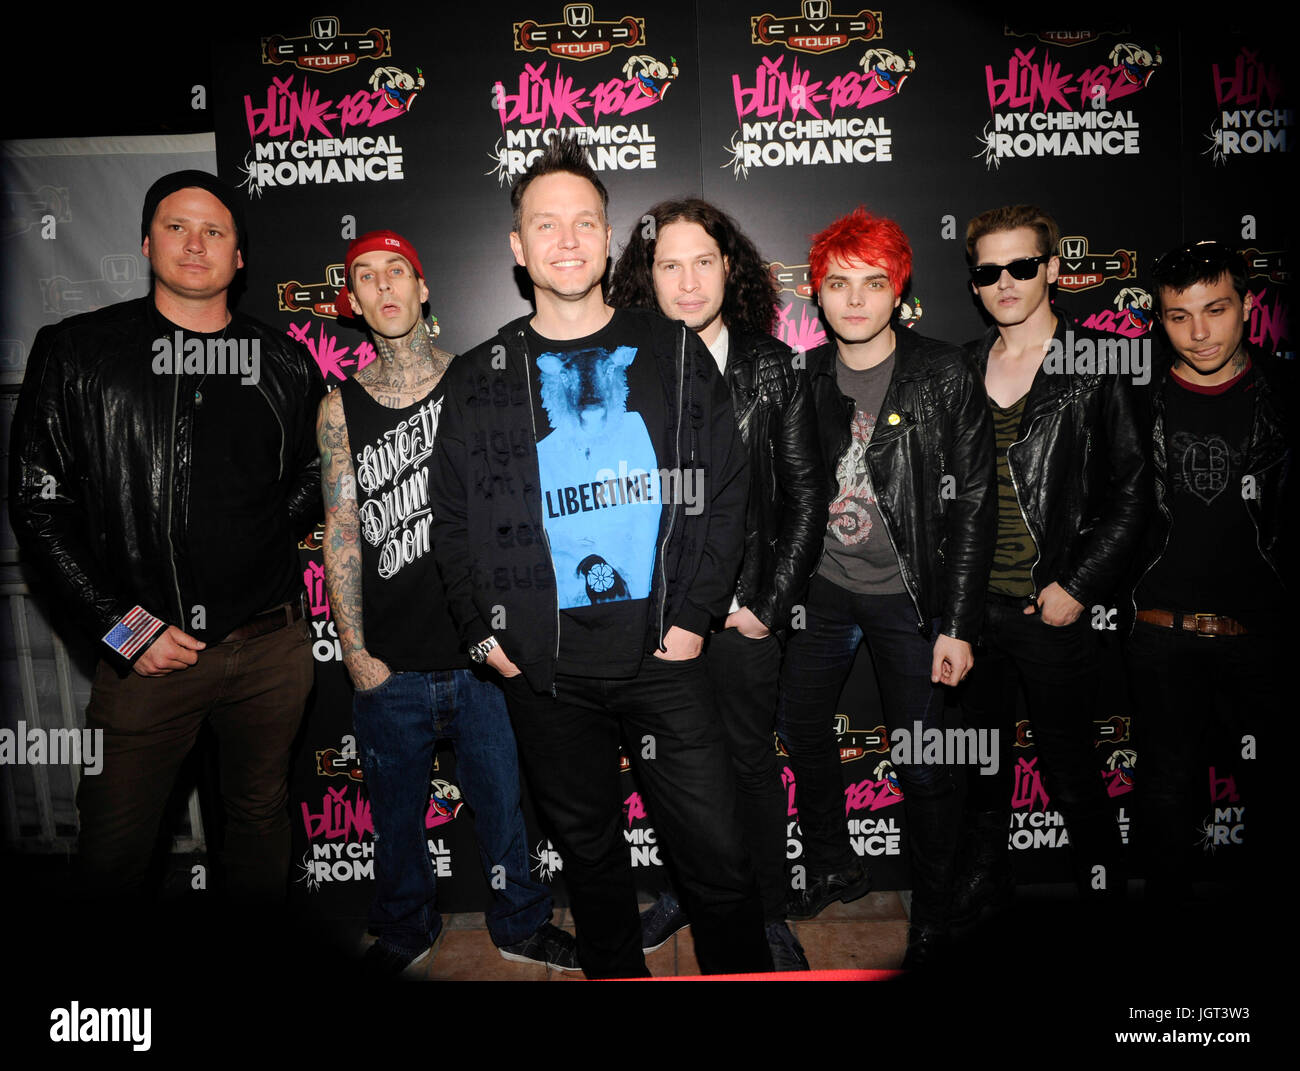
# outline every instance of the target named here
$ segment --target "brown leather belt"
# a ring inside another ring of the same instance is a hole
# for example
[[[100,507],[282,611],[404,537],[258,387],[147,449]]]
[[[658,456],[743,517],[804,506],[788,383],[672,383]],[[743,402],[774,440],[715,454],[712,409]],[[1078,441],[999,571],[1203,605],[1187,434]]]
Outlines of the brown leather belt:
[[[1247,630],[1236,620],[1224,616],[1200,613],[1187,614],[1164,610],[1142,610],[1137,612],[1137,620],[1161,627],[1179,629],[1209,638],[1220,636],[1239,636],[1247,634]]]
[[[235,642],[255,638],[288,626],[304,617],[303,598],[296,602],[285,604],[257,615],[225,636],[219,643]]]

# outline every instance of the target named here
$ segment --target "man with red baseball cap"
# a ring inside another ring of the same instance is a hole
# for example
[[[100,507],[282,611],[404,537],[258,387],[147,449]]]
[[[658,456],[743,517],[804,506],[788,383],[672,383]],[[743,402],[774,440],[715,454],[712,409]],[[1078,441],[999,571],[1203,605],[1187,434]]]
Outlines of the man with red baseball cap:
[[[317,425],[326,512],[324,562],[332,612],[342,646],[344,663],[355,686],[353,716],[376,834],[376,892],[369,921],[378,938],[365,955],[364,967],[377,975],[399,975],[430,957],[442,933],[442,921],[435,908],[436,884],[426,845],[425,817],[434,749],[440,738],[455,741],[459,786],[474,812],[481,859],[496,901],[485,915],[489,931],[504,958],[578,970],[574,938],[551,924],[552,901],[548,890],[531,879],[520,795],[516,747],[501,690],[490,671],[474,668],[450,618],[431,546],[428,468],[443,404],[442,378],[452,358],[433,344],[437,323],[421,316],[428,292],[418,254],[409,241],[388,229],[364,234],[352,242],[345,256],[345,283],[336,302],[341,315],[362,319],[369,329],[378,358],[321,401]]]

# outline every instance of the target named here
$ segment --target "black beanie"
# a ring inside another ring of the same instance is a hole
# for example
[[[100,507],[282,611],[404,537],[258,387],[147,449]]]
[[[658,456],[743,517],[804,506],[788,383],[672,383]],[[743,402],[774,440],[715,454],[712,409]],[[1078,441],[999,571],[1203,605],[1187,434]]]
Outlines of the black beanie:
[[[159,204],[167,197],[181,189],[193,187],[201,188],[216,197],[230,212],[236,229],[239,252],[247,259],[248,252],[245,220],[242,205],[234,189],[214,175],[198,170],[184,170],[165,175],[158,179],[149,189],[145,197],[141,220],[141,242],[148,236],[151,224]]]

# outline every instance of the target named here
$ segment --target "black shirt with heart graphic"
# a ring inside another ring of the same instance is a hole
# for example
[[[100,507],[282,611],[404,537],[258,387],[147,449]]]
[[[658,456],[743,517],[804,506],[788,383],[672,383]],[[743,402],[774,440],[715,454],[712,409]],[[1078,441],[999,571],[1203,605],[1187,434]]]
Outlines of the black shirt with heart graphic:
[[[1253,420],[1255,377],[1250,365],[1227,383],[1202,388],[1170,374],[1164,386],[1166,467],[1164,481],[1173,522],[1165,552],[1145,577],[1137,593],[1138,609],[1162,609],[1192,613],[1211,613],[1235,618],[1248,628],[1271,618],[1279,609],[1281,590],[1276,575],[1259,552],[1256,529],[1244,501],[1251,491],[1245,459]]]

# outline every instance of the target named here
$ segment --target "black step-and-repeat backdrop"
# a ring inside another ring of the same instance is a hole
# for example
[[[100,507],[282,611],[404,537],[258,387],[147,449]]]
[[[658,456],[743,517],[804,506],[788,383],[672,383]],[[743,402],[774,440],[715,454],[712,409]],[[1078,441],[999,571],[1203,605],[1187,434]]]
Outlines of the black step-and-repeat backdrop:
[[[616,252],[646,207],[667,195],[700,194],[734,214],[765,254],[781,287],[777,333],[792,346],[810,348],[826,338],[807,281],[808,236],[860,203],[900,221],[915,247],[915,278],[899,312],[904,326],[959,343],[984,329],[964,271],[964,225],[973,214],[999,204],[1033,200],[1061,222],[1059,305],[1089,326],[1132,339],[1151,331],[1152,301],[1145,275],[1154,255],[1187,239],[1209,234],[1237,243],[1251,262],[1252,340],[1291,356],[1283,176],[1292,145],[1282,49],[1258,21],[1198,26],[1151,17],[1088,25],[1086,15],[1051,11],[1052,26],[1013,25],[931,1],[863,9],[835,0],[680,4],[540,1],[420,10],[337,5],[288,14],[276,7],[219,44],[214,99],[220,171],[245,193],[252,244],[243,308],[305,342],[330,385],[375,359],[366,337],[334,314],[348,239],[382,226],[404,232],[420,251],[444,347],[460,353],[530,308],[508,246],[510,184],[557,131],[577,133],[610,190]],[[373,829],[350,726],[350,694],[324,588],[318,536],[302,546],[319,685],[293,787],[297,891],[313,910],[354,913],[365,904],[373,881]],[[859,659],[838,714],[848,823],[855,850],[872,864],[877,887],[906,887],[906,826],[868,658]],[[427,833],[444,909],[480,909],[488,896],[449,751],[433,771]],[[1066,878],[1064,827],[1036,769],[1031,728],[1021,717],[1013,750],[1015,793],[1011,841],[1022,878]],[[1107,648],[1106,680],[1096,719],[1098,767],[1126,830],[1140,761],[1130,742],[1133,717],[1119,668],[1115,606],[1087,609]],[[1202,837],[1208,864],[1230,865],[1248,817],[1226,754],[1208,759]],[[653,823],[628,772],[624,805],[629,855],[645,887],[663,884]],[[533,864],[540,877],[562,884],[562,861],[530,819]],[[789,770],[789,859],[800,865],[795,784]]]

